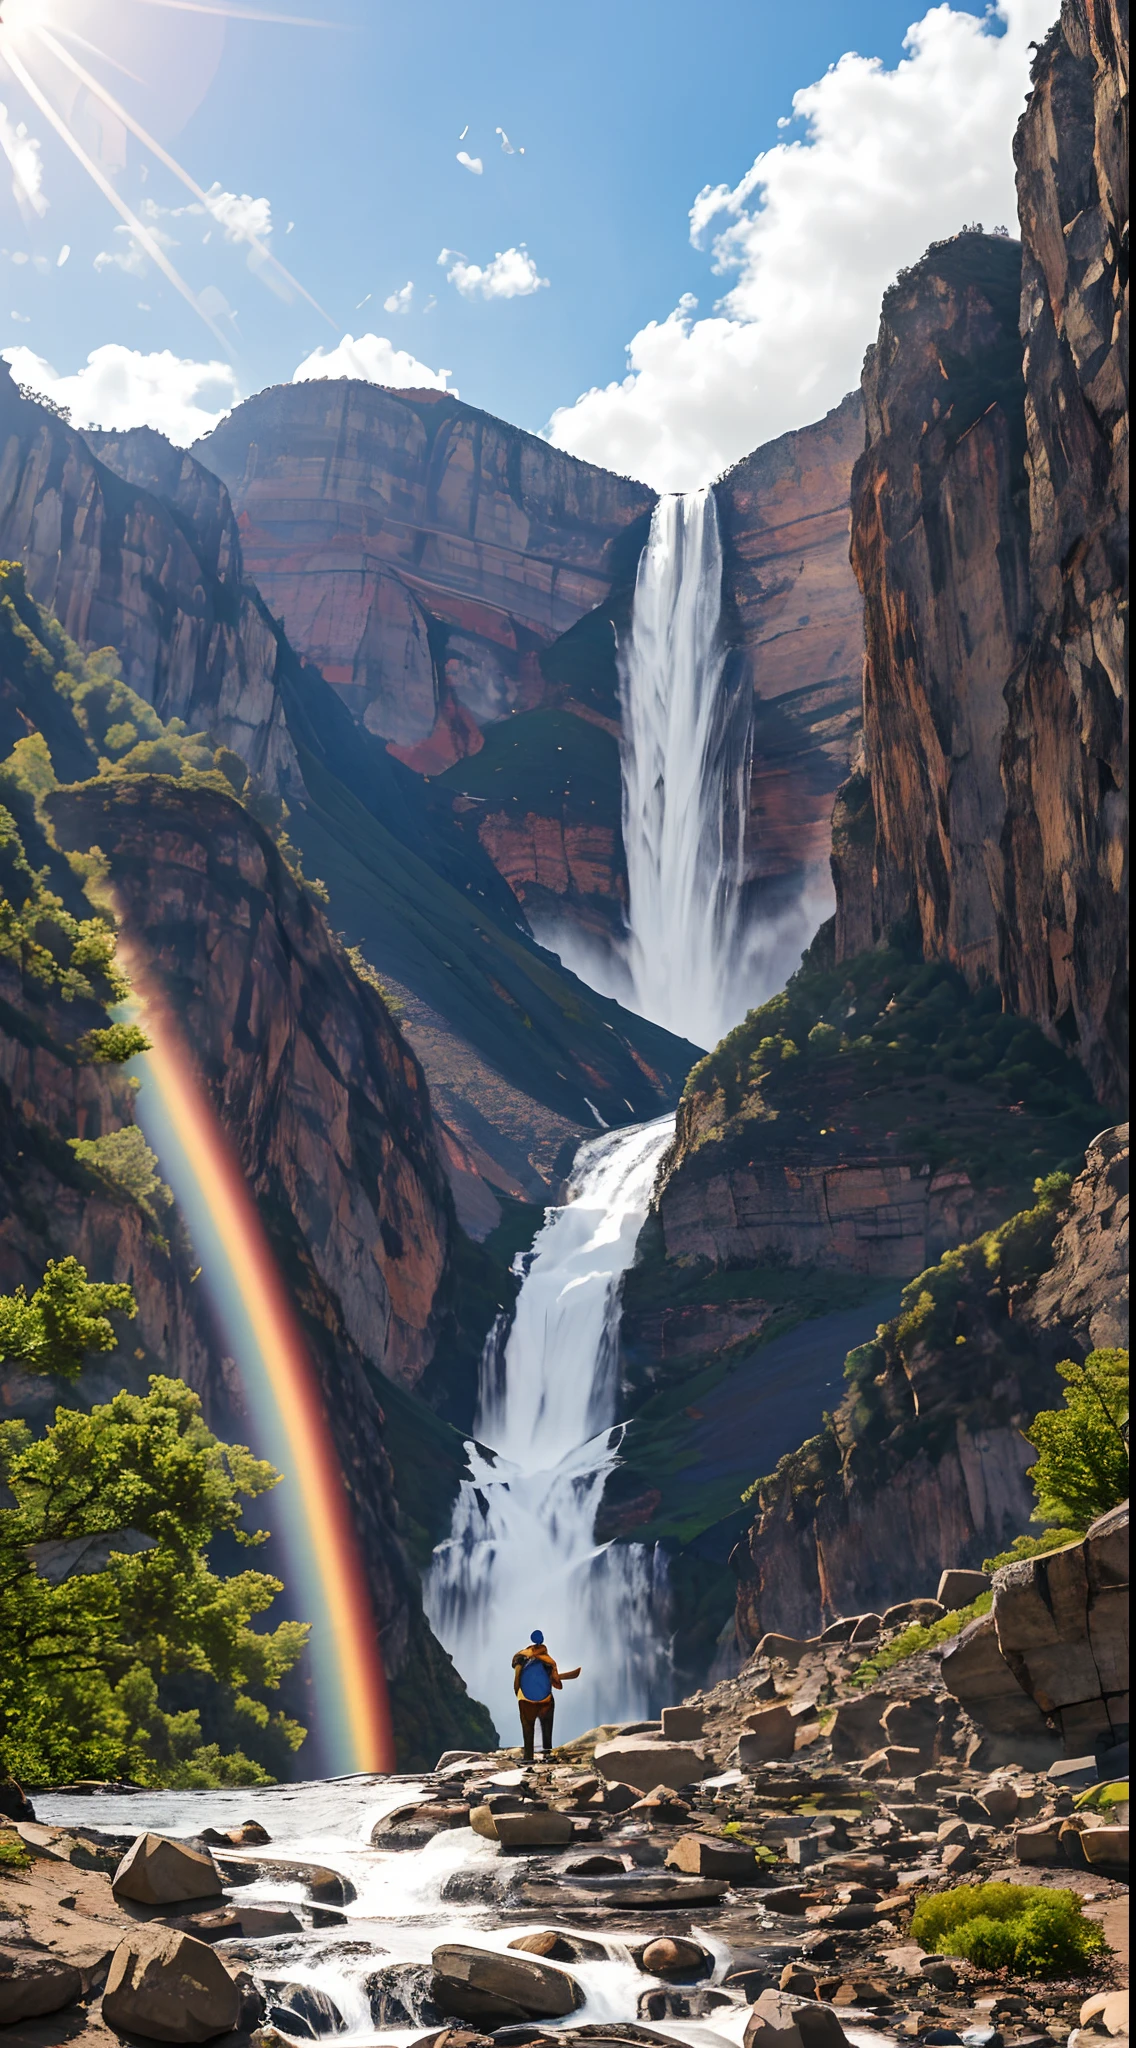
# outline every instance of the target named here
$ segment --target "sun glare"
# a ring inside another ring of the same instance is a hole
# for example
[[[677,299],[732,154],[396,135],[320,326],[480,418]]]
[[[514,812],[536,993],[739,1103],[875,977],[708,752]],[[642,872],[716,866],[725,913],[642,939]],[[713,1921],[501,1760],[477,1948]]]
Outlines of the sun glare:
[[[114,53],[83,35],[78,24],[90,25],[91,0],[0,0],[0,81],[6,72],[116,213],[132,239],[231,354],[231,340],[171,260],[161,240],[120,194],[110,174],[91,154],[72,127],[74,111],[89,96],[190,193],[196,206],[208,213],[215,210],[211,195],[101,80],[89,62],[108,65],[137,84],[141,83]],[[120,29],[131,6],[163,11],[174,17],[189,14],[317,29],[329,25],[307,17],[269,12],[214,0],[122,0],[115,22]],[[248,225],[228,215],[225,222],[227,238],[245,242],[270,283],[287,296],[298,293],[338,332],[337,324],[277,258],[268,243]],[[37,186],[30,187],[13,157],[16,195],[41,212],[44,204]],[[75,52],[82,49],[87,64]]]

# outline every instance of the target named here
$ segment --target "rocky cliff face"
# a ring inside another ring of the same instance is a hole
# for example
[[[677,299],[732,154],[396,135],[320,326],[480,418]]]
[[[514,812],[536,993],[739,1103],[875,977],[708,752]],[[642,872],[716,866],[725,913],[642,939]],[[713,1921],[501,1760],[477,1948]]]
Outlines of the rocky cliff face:
[[[978,1564],[1027,1526],[1033,1498],[1024,1474],[1035,1457],[1020,1428],[1057,1396],[1056,1361],[1104,1342],[1128,1343],[1128,1128],[1122,1125],[1095,1141],[1065,1203],[1043,1205],[935,1267],[904,1293],[904,1315],[848,1359],[849,1392],[823,1431],[758,1486],[756,1520],[732,1559],[739,1578],[737,1621],[740,1641],[752,1644],[768,1629],[807,1636],[838,1613],[877,1611],[934,1583],[943,1566]]]
[[[1107,0],[1065,0],[1060,20],[1037,53],[1031,97],[1015,140],[1022,242],[1019,316],[1017,249],[971,233],[933,250],[886,295],[879,339],[865,363],[867,445],[853,483],[853,563],[866,596],[864,752],[833,819],[838,957],[850,956],[908,917],[916,918],[927,956],[954,959],[972,983],[990,976],[1013,1007],[1080,1054],[1102,1100],[1117,1099],[1126,1087],[1126,929],[1127,319],[1127,18]]]
[[[288,791],[299,781],[277,688],[278,635],[254,593],[245,588],[236,526],[224,487],[190,458],[147,429],[122,436],[82,436],[44,406],[22,399],[5,364],[0,372],[0,556],[24,563],[29,590],[84,650],[111,645],[120,657],[124,679],[166,720],[177,717],[233,749],[271,790]]]
[[[545,698],[539,655],[609,595],[612,546],[655,502],[651,491],[556,451],[540,440],[440,393],[391,391],[358,382],[328,380],[278,387],[240,405],[194,452],[226,480],[239,514],[248,569],[299,651],[317,663],[365,729],[388,739],[404,758],[431,774],[477,749],[481,727]]]
[[[851,475],[864,443],[863,404],[857,391],[819,422],[766,444],[734,466],[715,486],[723,548],[723,600],[727,634],[744,662],[754,696],[753,755],[746,859],[753,878],[774,887],[826,869],[833,794],[846,775],[859,726],[863,635],[861,594],[848,562]]]
[[[1011,1001],[1077,1046],[1103,1098],[1117,1094],[1127,1080],[1127,591],[1129,439],[1128,410],[1128,0],[1064,0],[1059,21],[1036,53],[1031,97],[1014,142],[1023,250],[1022,304],[1028,448],[1032,630],[1028,657],[1011,682],[1003,774],[1006,790],[1006,912],[1002,934],[1002,977]]]
[[[948,957],[975,982],[998,971],[1000,948],[997,908],[991,887],[1006,812],[998,764],[1006,728],[1005,681],[1024,651],[1029,628],[1028,533],[1024,456],[1024,392],[1018,324],[1020,249],[1006,239],[969,233],[931,252],[886,294],[879,338],[866,360],[863,378],[867,440],[853,479],[852,562],[865,598],[864,718],[861,787],[844,791],[837,823],[838,956],[853,955],[913,912],[927,957]],[[864,799],[870,794],[871,831],[865,831],[859,862],[848,860]]]

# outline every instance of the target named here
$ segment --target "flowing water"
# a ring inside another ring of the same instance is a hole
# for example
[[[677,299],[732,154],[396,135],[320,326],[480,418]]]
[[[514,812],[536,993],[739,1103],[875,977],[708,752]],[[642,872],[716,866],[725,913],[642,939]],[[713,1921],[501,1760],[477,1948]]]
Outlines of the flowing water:
[[[596,1543],[595,1514],[619,1449],[617,1347],[621,1283],[642,1224],[659,1160],[674,1131],[670,1117],[599,1137],[580,1147],[564,1207],[550,1210],[529,1254],[511,1329],[503,1342],[496,1331],[485,1348],[475,1442],[467,1446],[470,1474],[455,1505],[451,1537],[437,1549],[424,1591],[428,1617],[475,1697],[487,1703],[505,1742],[517,1739],[511,1657],[538,1627],[560,1665],[583,1670],[556,1699],[558,1740],[604,1722],[633,1721],[657,1710],[670,1668],[665,1631],[665,1583],[655,1552],[638,1545]]]

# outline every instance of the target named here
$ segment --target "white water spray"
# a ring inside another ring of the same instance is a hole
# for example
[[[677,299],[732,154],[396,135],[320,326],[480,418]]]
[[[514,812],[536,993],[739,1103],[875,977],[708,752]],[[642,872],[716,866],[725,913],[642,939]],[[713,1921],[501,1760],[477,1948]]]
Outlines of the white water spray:
[[[550,1210],[532,1249],[506,1344],[487,1343],[475,1430],[480,1443],[467,1446],[472,1477],[460,1487],[449,1540],[437,1548],[424,1590],[427,1615],[474,1696],[487,1704],[505,1742],[519,1739],[510,1657],[540,1627],[560,1665],[584,1668],[556,1699],[556,1739],[604,1722],[634,1721],[657,1709],[670,1665],[663,1633],[666,1585],[654,1552],[636,1544],[596,1544],[594,1522],[608,1474],[617,1461],[619,1432],[614,1429],[621,1283],[645,1215],[658,1161],[674,1130],[670,1118],[604,1135],[580,1148],[566,1207]]]
[[[735,990],[739,974],[745,833],[750,761],[748,690],[732,694],[725,686],[726,648],[721,628],[722,553],[712,488],[660,499],[638,570],[630,630],[618,652],[622,707],[623,833],[629,885],[627,960],[637,1011],[700,1045],[713,1046],[742,1013]]]

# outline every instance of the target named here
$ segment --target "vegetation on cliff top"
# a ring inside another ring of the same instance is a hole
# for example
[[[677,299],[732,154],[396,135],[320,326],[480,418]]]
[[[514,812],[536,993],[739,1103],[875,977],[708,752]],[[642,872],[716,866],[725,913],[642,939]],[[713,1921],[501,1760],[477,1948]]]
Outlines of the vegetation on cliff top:
[[[933,1173],[950,1165],[964,1167],[975,1187],[1005,1192],[1007,1208],[1019,1207],[1038,1173],[1072,1167],[1101,1121],[1085,1071],[1030,1022],[1004,1012],[992,986],[971,991],[957,970],[941,962],[926,962],[898,944],[864,953],[836,967],[826,962],[823,931],[784,991],[753,1011],[692,1069],[685,1087],[679,1137],[691,1153],[710,1144],[740,1158],[769,1141],[781,1152],[800,1147],[823,1160],[829,1152],[903,1155]]]
[[[283,1588],[263,1571],[215,1572],[207,1551],[219,1536],[255,1546],[264,1536],[243,1526],[242,1499],[255,1499],[276,1485],[280,1475],[242,1446],[220,1442],[205,1426],[198,1397],[180,1381],[153,1375],[146,1396],[123,1392],[86,1414],[62,1407],[38,1442],[22,1421],[0,1423],[0,1477],[9,1506],[0,1507],[0,1773],[33,1785],[86,1777],[126,1776],[137,1783],[186,1787],[267,1782],[282,1771],[306,1732],[264,1700],[301,1655],[307,1625],[288,1620],[269,1633],[250,1626]],[[91,1282],[79,1262],[69,1259],[50,1264],[37,1291],[0,1298],[0,1358],[34,1373],[75,1378],[87,1354],[114,1350],[119,1338],[110,1317],[132,1317],[136,1307],[129,1287]],[[241,1731],[245,1746],[225,1753],[218,1742],[203,1739],[201,1706],[186,1703],[186,1682],[216,1724]]]

